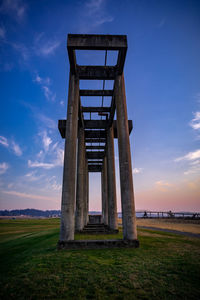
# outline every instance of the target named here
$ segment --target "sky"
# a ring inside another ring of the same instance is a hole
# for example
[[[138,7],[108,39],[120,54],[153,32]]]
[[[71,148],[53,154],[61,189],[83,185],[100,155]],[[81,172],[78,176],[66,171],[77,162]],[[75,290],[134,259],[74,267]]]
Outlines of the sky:
[[[21,209],[25,208],[50,209],[61,209],[61,199],[64,143],[57,128],[58,119],[66,119],[69,71],[69,63],[66,49],[67,33],[115,34],[127,34],[128,48],[124,71],[128,112],[128,117],[133,120],[133,130],[130,137],[136,210],[171,211],[200,211],[200,5],[200,1],[190,0],[163,1],[153,0],[87,0],[61,1],[45,0],[40,1],[30,0],[2,0],[0,4],[0,183],[0,209]],[[101,210],[101,187],[100,174],[90,173],[90,210]],[[94,55],[90,53],[78,53],[77,58],[79,64],[104,63],[104,53],[100,52]],[[115,153],[118,211],[121,211],[118,148],[117,141],[115,141]],[[108,63],[113,64],[116,58],[115,53],[108,53]],[[102,88],[102,82],[94,82],[95,88]],[[87,82],[80,82],[81,88],[87,87]]]

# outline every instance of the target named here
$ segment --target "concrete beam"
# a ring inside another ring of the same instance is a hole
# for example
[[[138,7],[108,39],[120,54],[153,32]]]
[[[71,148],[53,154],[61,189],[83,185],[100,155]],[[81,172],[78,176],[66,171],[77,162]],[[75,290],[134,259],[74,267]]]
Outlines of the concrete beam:
[[[85,131],[85,136],[87,144],[88,143],[98,143],[107,141],[105,140],[106,134],[105,136],[105,131],[100,131],[96,130],[94,131]],[[65,138],[66,124],[66,120],[59,120],[58,123],[58,128],[60,132],[62,138]],[[117,131],[117,124],[115,119],[113,122],[114,138],[118,138]],[[133,126],[132,120],[128,120],[129,134],[132,132]],[[88,122],[94,121],[92,120],[85,120],[86,122],[90,121]],[[101,121],[106,122],[108,122],[105,120],[100,120]],[[98,120],[94,120],[96,123]]]
[[[106,139],[104,138],[86,138],[85,141],[87,143],[105,143],[106,141]]]
[[[99,160],[88,160],[88,164],[100,164],[100,166],[103,162],[103,159]]]
[[[84,124],[85,129],[106,129],[108,126],[108,121],[104,120],[86,120],[85,119]]]
[[[72,49],[85,50],[118,50],[122,49],[127,48],[127,36],[125,35],[107,35],[87,34],[68,34],[67,47]]]
[[[102,170],[102,166],[98,165],[88,165],[88,171],[91,172],[101,172]]]
[[[110,107],[82,107],[82,112],[90,112],[94,113],[105,112],[110,112]]]
[[[79,77],[79,79],[84,80],[114,80],[116,76],[116,67],[112,66],[77,66],[77,73]]]
[[[105,131],[97,130],[85,130],[85,138],[106,138],[106,131],[104,130]]]
[[[105,146],[86,146],[86,149],[105,149]]]
[[[113,90],[80,90],[79,93],[80,91],[80,96],[106,96],[106,97],[114,95],[113,94]]]
[[[99,152],[101,151],[89,151],[91,152],[86,152],[86,155],[87,159],[100,159],[104,158],[105,154],[105,152],[103,151]]]

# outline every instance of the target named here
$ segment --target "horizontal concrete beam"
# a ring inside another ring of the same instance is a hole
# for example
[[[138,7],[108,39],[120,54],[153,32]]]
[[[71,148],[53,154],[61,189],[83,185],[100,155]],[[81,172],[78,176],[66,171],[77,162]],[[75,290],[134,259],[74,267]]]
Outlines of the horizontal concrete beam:
[[[80,96],[106,96],[106,97],[114,95],[113,94],[113,90],[80,90],[79,93]]]
[[[97,112],[97,113],[101,112],[99,113],[106,112],[110,112],[110,107],[83,107],[82,105],[82,112],[94,112],[92,113]]]
[[[113,124],[114,134],[114,138],[118,138],[117,129],[117,121],[115,120],[113,120]],[[133,128],[133,125],[132,120],[128,120],[129,131],[129,135],[130,135]]]
[[[94,159],[88,159],[88,164],[91,164],[89,165],[94,164],[102,165],[103,161],[103,159],[96,160]]]
[[[123,48],[127,48],[127,36],[125,35],[107,35],[87,34],[68,34],[67,47],[69,48],[81,50],[119,50]]]
[[[86,130],[85,133],[85,142],[90,143],[102,143],[106,142],[106,131],[104,130]],[[62,138],[65,138],[66,124],[66,120],[59,120],[58,123],[58,128],[60,132]],[[114,136],[114,138],[118,138],[117,133],[117,123],[115,119],[113,122]],[[108,122],[105,120],[84,120],[84,125],[85,123],[90,124],[92,123],[87,123],[88,122],[94,122],[92,121],[99,122]],[[133,125],[132,120],[128,120],[129,130],[129,134],[130,134],[133,128]],[[98,127],[93,127],[93,128],[97,128]],[[97,122],[97,124],[96,126],[99,124]],[[88,125],[89,126],[91,125]]]
[[[102,166],[98,165],[88,165],[88,171],[91,172],[101,172],[102,170]]]
[[[85,130],[85,138],[106,138],[106,131],[104,130],[105,131],[99,130]]]
[[[105,153],[103,150],[102,152],[98,151],[89,151],[91,152],[86,152],[86,155],[87,159],[100,159],[104,158],[105,154]]]
[[[116,72],[116,67],[110,66],[77,66],[77,73],[79,77],[79,79],[86,80],[114,80],[117,73]]]
[[[104,120],[85,120],[84,123],[84,128],[87,129],[106,129],[108,126],[108,121]]]
[[[95,145],[97,146],[86,146],[86,149],[105,149],[105,146],[99,146]]]
[[[86,138],[85,141],[87,143],[105,143],[106,142],[106,138]]]

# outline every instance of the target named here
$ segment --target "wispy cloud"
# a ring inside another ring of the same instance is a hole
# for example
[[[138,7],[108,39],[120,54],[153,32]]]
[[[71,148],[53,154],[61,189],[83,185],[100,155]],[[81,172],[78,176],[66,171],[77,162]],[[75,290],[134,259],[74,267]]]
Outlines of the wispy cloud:
[[[35,77],[33,81],[37,82],[39,84],[44,85],[48,85],[52,82],[51,81],[49,77],[44,78],[40,77],[38,73],[37,74],[36,72]]]
[[[18,144],[13,140],[11,140],[9,141],[6,137],[2,136],[0,136],[0,144],[7,148],[11,150],[16,154],[14,155],[21,156],[22,154],[22,150]]]
[[[50,78],[49,77],[45,78],[42,78],[37,72],[36,75],[34,79],[32,80],[37,83],[41,86],[41,87],[44,93],[45,97],[48,101],[50,101],[54,102],[56,98],[56,94],[52,92],[49,86],[51,82]]]
[[[52,129],[57,129],[57,123],[52,119],[43,114],[39,113],[37,113],[36,116],[36,118],[40,120],[40,122],[42,122],[44,126],[49,128]]]
[[[185,170],[184,175],[196,174],[200,173],[200,161],[198,160],[195,165],[190,165],[190,167],[186,172]]]
[[[49,41],[48,43],[44,45],[39,49],[39,53],[44,56],[50,56],[48,55],[54,54],[55,50],[60,46],[60,41]]]
[[[6,147],[9,147],[9,144],[7,138],[3,137],[4,136],[0,136],[0,144]]]
[[[190,152],[185,155],[181,157],[176,158],[175,161],[175,162],[179,162],[181,161],[186,162],[186,165],[187,169],[188,170],[184,171],[184,175],[189,175],[197,173],[200,173],[200,149],[195,150],[197,151]]]
[[[42,86],[42,88],[44,92],[44,94],[47,100],[50,101],[54,102],[56,98],[56,94],[51,91],[49,87],[45,86]]]
[[[19,145],[14,141],[12,141],[11,146],[14,152],[17,156],[21,156],[22,155],[22,151]]]
[[[42,175],[37,175],[35,171],[31,172],[30,172],[25,175],[24,178],[28,180],[28,181],[32,181],[31,182],[40,180],[43,176],[44,177],[43,173]]]
[[[5,162],[1,163],[0,164],[0,175],[5,173],[9,167],[9,165]]]
[[[16,191],[12,190],[14,191],[9,191],[3,190],[2,192],[6,194],[7,194],[23,198],[37,199],[42,200],[54,200],[56,199],[47,196],[37,195],[26,193],[24,193]]]
[[[27,9],[27,5],[21,0],[3,0],[1,5],[0,8],[0,12],[1,12],[8,15],[18,21],[19,21],[23,20],[26,14]]]
[[[49,149],[50,144],[52,143],[52,139],[48,136],[46,131],[44,131],[38,134],[42,137],[43,147],[44,145],[44,150],[47,152]]]
[[[155,184],[156,188],[160,191],[164,192],[168,191],[169,188],[173,186],[174,185],[164,180],[158,180],[160,181],[156,181]]]
[[[51,169],[55,167],[63,166],[64,158],[64,150],[60,148],[54,148],[55,152],[51,154],[51,161],[50,163],[45,161],[44,162],[45,156],[42,157],[41,160],[31,161],[33,160],[28,160],[28,167],[31,168],[36,168]]]
[[[193,113],[194,117],[189,124],[194,130],[200,130],[200,111],[196,111],[198,112]]]
[[[134,168],[133,170],[133,174],[137,174],[142,173],[143,169],[144,168]]]
[[[34,51],[37,55],[45,57],[47,57],[54,54],[55,52],[59,47],[61,43],[61,41],[56,38],[57,39],[53,39],[49,40],[45,35],[43,31],[42,33],[40,33],[35,37],[34,46]]]
[[[168,183],[169,182],[162,180],[158,180],[160,181],[156,181],[155,184],[158,186],[172,186],[172,184]]]
[[[175,162],[184,161],[190,161],[195,160],[200,158],[200,149],[198,149],[192,152],[189,152],[189,153],[183,156],[179,157],[175,159]]]
[[[85,2],[84,5],[81,10],[81,15],[82,15],[81,19],[80,30],[86,32],[90,31],[90,30],[99,26],[105,23],[112,22],[114,19],[114,17],[109,14],[106,10],[106,1],[104,0],[89,0]]]
[[[23,62],[27,62],[28,61],[31,54],[30,52],[30,48],[29,50],[25,45],[25,44],[17,42],[12,42],[6,41],[7,44],[10,45],[13,49],[17,51],[22,58],[23,60]]]
[[[50,163],[39,162],[37,161],[34,162],[30,160],[28,160],[28,167],[33,168],[39,168],[50,169],[54,167],[54,164]]]

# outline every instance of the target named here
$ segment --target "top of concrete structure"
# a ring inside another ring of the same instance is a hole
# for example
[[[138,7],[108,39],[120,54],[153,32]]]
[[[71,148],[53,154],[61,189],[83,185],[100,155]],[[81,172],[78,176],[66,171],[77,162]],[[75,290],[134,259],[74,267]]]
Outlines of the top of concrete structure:
[[[112,126],[114,131],[114,138],[117,138],[117,125],[114,119],[115,111],[115,98],[114,93],[116,76],[121,75],[123,72],[127,49],[127,35],[107,35],[85,34],[68,34],[67,41],[67,45],[70,67],[70,72],[75,75],[76,75],[79,80],[103,80],[103,90],[85,89],[80,89],[79,92],[80,99],[79,106],[79,126],[84,127],[85,135],[86,156],[88,159],[88,170],[91,172],[101,172],[102,168],[103,159],[106,153],[106,141],[107,129]],[[77,64],[76,53],[77,50],[83,51],[86,50],[93,50],[91,51],[101,50],[105,52],[105,65],[97,66],[92,65],[86,66]],[[107,56],[107,51],[117,51],[117,61],[115,66],[106,66]],[[66,124],[66,120],[59,120],[58,128],[62,137],[65,138]],[[88,97],[94,97],[94,105],[90,106],[81,106],[82,99],[87,100]],[[105,80],[114,80],[113,89],[105,89]],[[111,97],[110,105],[103,105],[104,101],[104,97]],[[128,121],[129,129],[129,134],[131,133],[133,125],[131,120]],[[99,96],[102,100],[100,106],[97,105]],[[88,119],[88,114],[90,115],[90,119]],[[91,118],[95,115],[94,119]],[[85,117],[87,114],[87,120]]]
[[[127,35],[104,35],[82,34],[68,34],[67,42],[67,46],[70,65],[71,72],[74,74],[78,74],[79,79],[95,79],[102,80],[100,79],[113,80],[117,74],[118,75],[122,74],[127,50]],[[118,55],[117,62],[116,66],[79,66],[76,62],[76,50],[103,50],[118,51]]]

